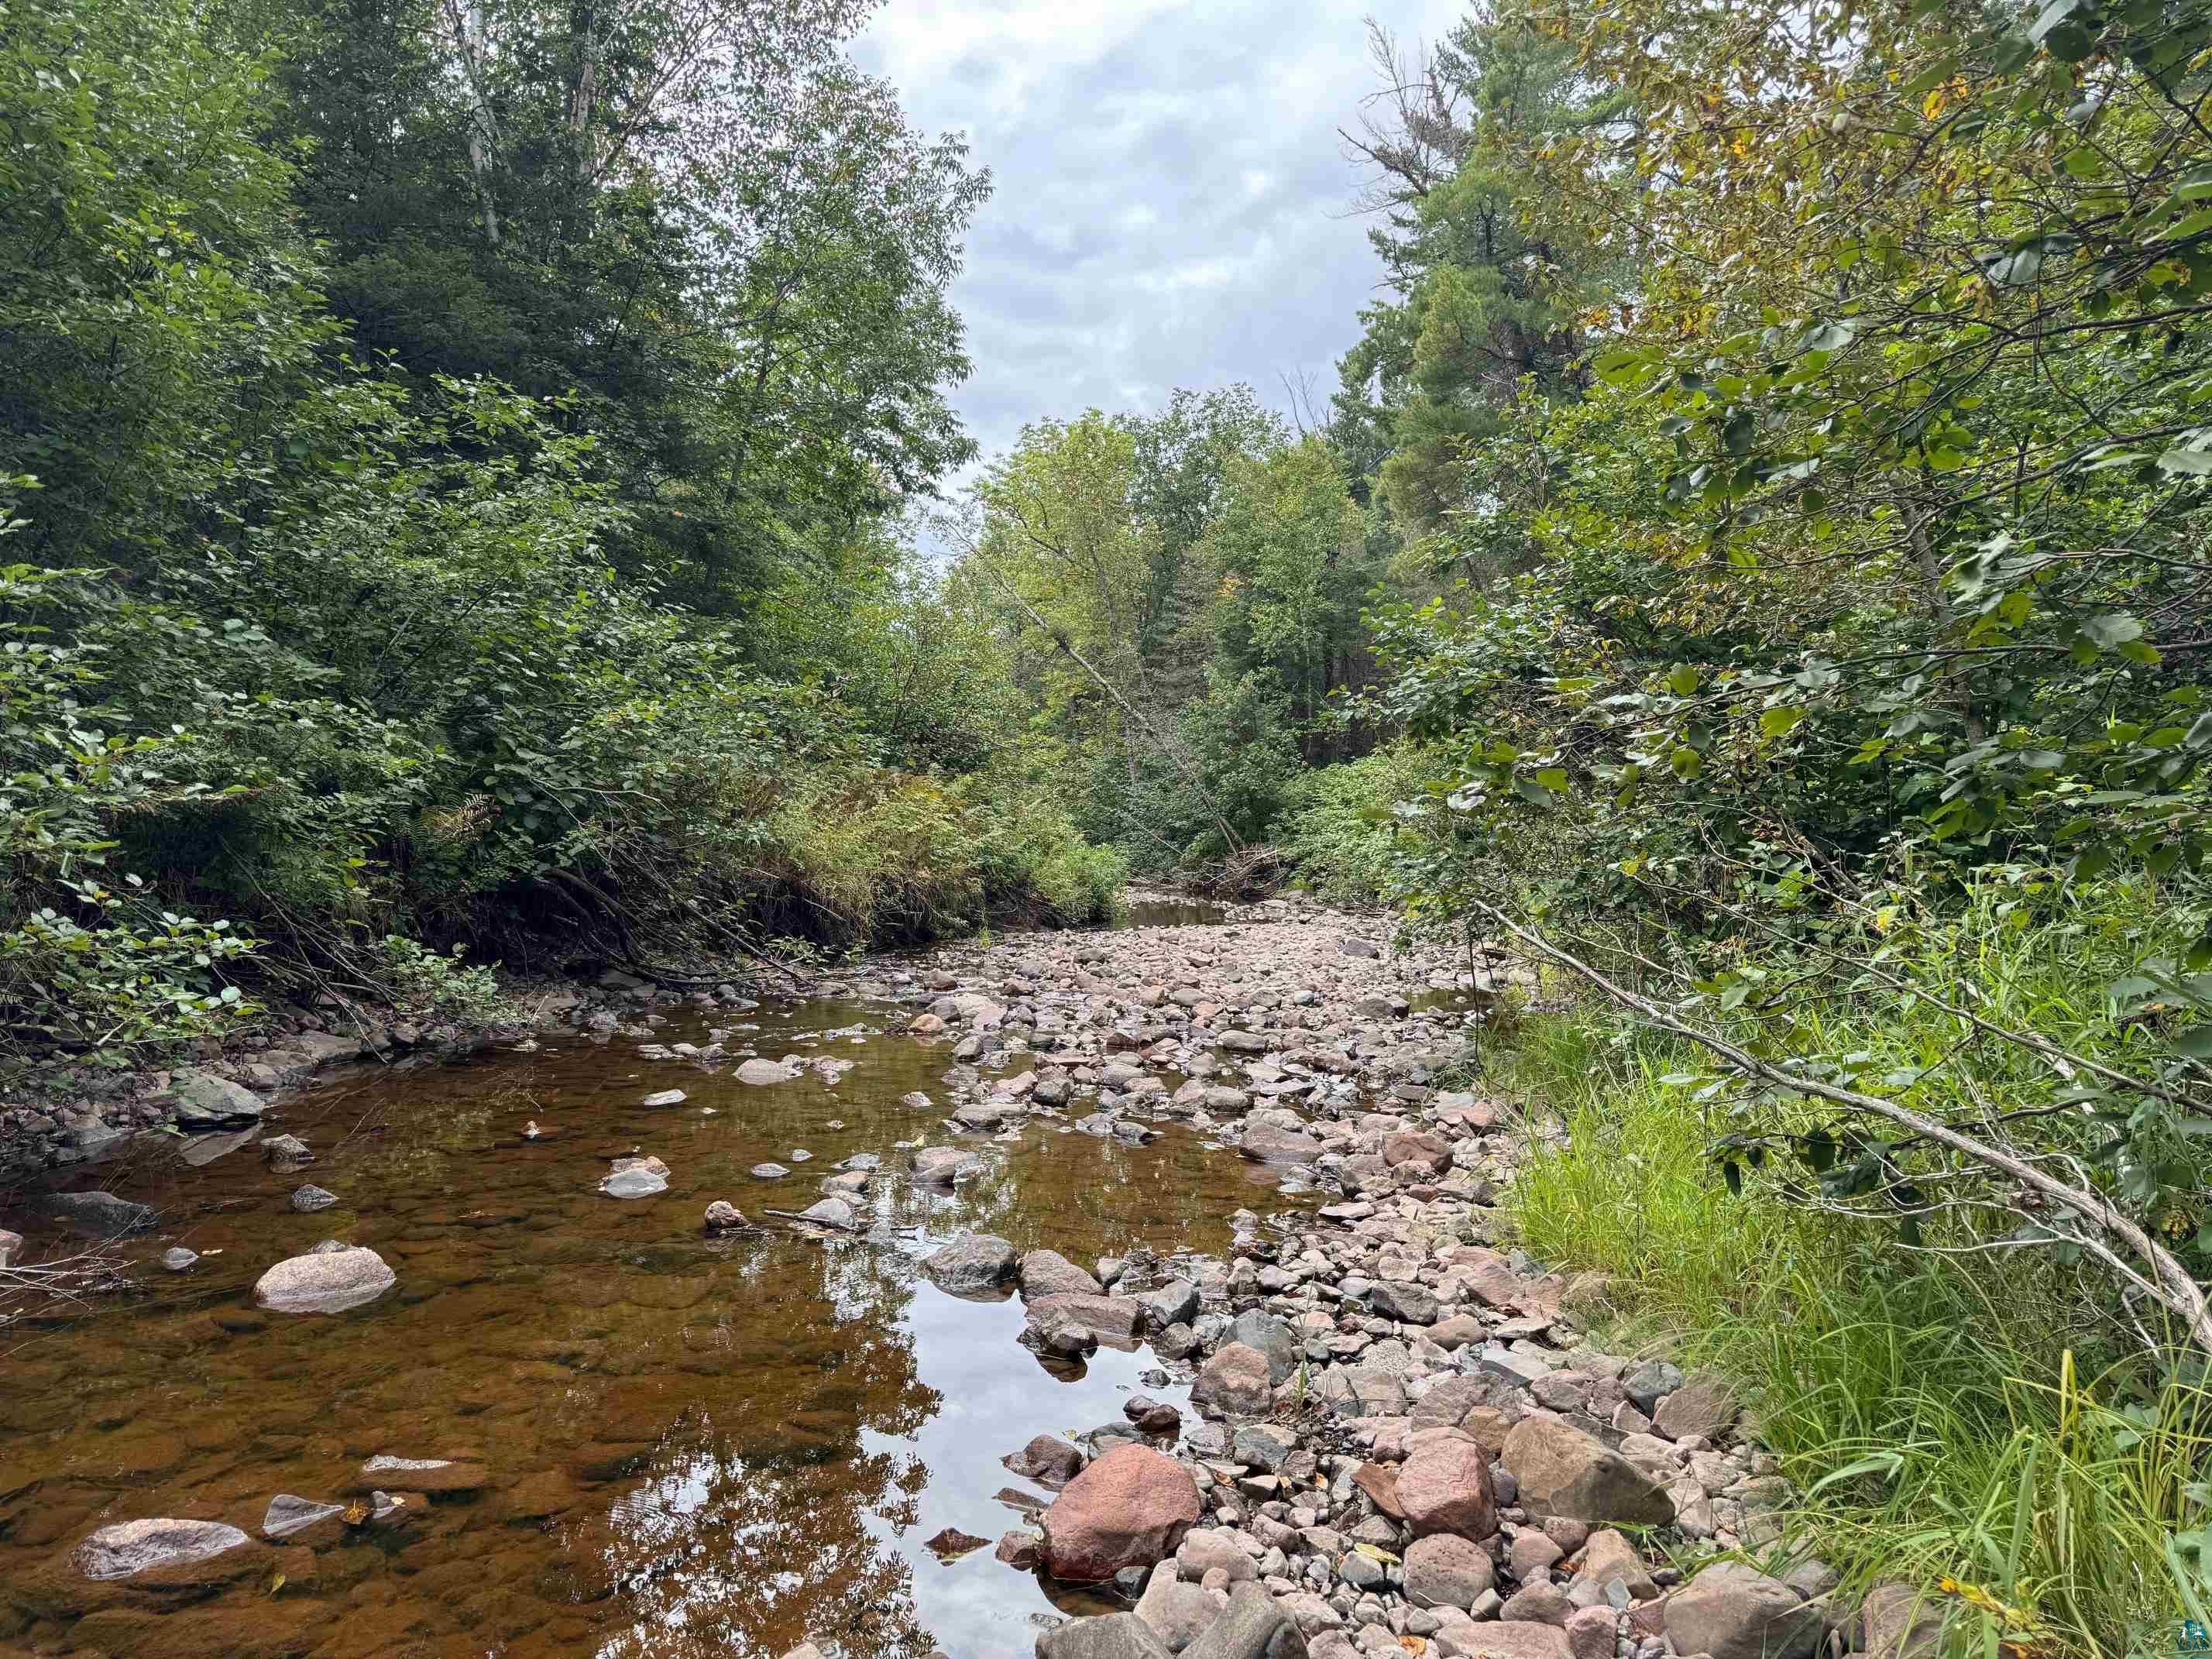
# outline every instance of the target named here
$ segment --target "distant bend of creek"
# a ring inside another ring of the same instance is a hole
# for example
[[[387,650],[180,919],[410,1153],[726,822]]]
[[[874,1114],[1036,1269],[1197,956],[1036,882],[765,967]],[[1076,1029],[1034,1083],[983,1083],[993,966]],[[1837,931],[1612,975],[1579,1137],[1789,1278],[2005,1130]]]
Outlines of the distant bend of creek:
[[[971,1231],[1056,1250],[1086,1267],[1144,1245],[1163,1256],[1226,1254],[1236,1211],[1279,1212],[1319,1201],[1184,1123],[1159,1118],[1148,1144],[1074,1131],[1085,1097],[1007,1136],[963,1135],[984,1166],[949,1189],[908,1181],[899,1142],[945,1144],[951,1043],[905,1036],[915,1003],[852,994],[732,1011],[659,1003],[650,1037],[561,1030],[434,1066],[349,1070],[285,1101],[259,1133],[305,1139],[316,1162],[289,1173],[272,1168],[252,1134],[231,1149],[170,1140],[68,1180],[155,1206],[161,1226],[124,1247],[137,1266],[136,1290],[0,1336],[0,1653],[191,1656],[778,1656],[810,1638],[867,1656],[1026,1656],[1042,1615],[1110,1610],[1093,1595],[1000,1565],[988,1547],[941,1561],[924,1542],[948,1527],[989,1540],[1023,1520],[996,1495],[1017,1481],[998,1461],[1040,1432],[1071,1436],[1119,1421],[1133,1391],[1188,1407],[1144,1350],[1048,1368],[1018,1343],[1022,1304],[948,1295],[917,1269],[929,1252]],[[152,1516],[227,1521],[255,1539],[253,1573],[162,1594],[86,1578],[70,1553],[94,1528]],[[348,1527],[339,1540],[270,1547],[259,1522],[276,1494],[343,1503],[409,1477],[363,1475],[374,1457],[457,1461],[489,1471],[477,1489],[416,1495],[404,1523]],[[376,1249],[398,1273],[397,1286],[369,1304],[333,1316],[259,1310],[251,1287],[268,1266],[333,1237]],[[883,1160],[860,1205],[866,1233],[825,1239],[769,1217],[815,1203],[826,1175],[856,1153]],[[666,1192],[634,1201],[601,1195],[610,1158],[636,1152],[670,1166]],[[768,1088],[736,1079],[746,1054],[852,1061],[833,1084],[815,1069]],[[924,960],[878,962],[848,976],[853,988],[911,991]],[[656,1050],[720,1032],[728,1059],[713,1070]],[[734,1202],[752,1224],[727,1237],[703,1234],[701,1213],[715,1199]],[[335,1207],[296,1214],[289,1198],[305,1182],[337,1194]],[[162,1250],[182,1243],[201,1256],[188,1273],[161,1272]],[[1139,915],[1153,927],[1218,919],[1191,909]],[[641,1103],[674,1087],[680,1105]]]

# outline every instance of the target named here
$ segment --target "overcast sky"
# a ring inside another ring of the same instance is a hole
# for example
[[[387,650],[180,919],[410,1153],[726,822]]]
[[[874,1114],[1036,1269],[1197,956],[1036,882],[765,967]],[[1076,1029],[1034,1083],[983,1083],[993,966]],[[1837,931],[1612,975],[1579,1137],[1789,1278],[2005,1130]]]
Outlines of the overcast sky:
[[[1358,181],[1335,136],[1373,84],[1361,19],[1371,14],[1403,38],[1434,39],[1464,11],[1464,0],[890,0],[854,52],[863,67],[895,82],[913,119],[927,131],[963,130],[996,186],[969,238],[965,273],[954,290],[976,370],[955,400],[987,455],[1012,445],[1024,423],[1042,416],[1158,407],[1173,388],[1247,382],[1273,406],[1287,407],[1281,376],[1308,372],[1324,398],[1379,274],[1361,222],[1346,216]]]

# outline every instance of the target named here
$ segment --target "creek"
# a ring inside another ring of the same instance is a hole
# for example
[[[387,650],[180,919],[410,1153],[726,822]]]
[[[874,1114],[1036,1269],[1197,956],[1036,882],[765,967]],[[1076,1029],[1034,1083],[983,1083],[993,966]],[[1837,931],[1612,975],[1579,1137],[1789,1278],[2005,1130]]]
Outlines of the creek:
[[[1033,1437],[1117,1423],[1133,1391],[1182,1404],[1147,1354],[1103,1348],[1085,1365],[1048,1369],[1018,1344],[1020,1302],[956,1298],[920,1273],[921,1257],[969,1231],[1056,1250],[1086,1266],[1143,1243],[1162,1254],[1226,1251],[1233,1212],[1303,1203],[1267,1170],[1175,1122],[1144,1146],[1036,1118],[1011,1139],[965,1138],[985,1167],[948,1190],[908,1182],[896,1142],[948,1139],[942,1112],[901,1103],[914,1090],[941,1095],[949,1048],[885,1033],[911,1016],[888,1002],[816,1000],[711,1017],[732,1051],[854,1061],[833,1085],[812,1072],[768,1088],[567,1030],[458,1063],[345,1074],[287,1102],[263,1131],[305,1139],[317,1161],[281,1174],[255,1145],[164,1140],[70,1179],[158,1207],[159,1229],[124,1246],[137,1268],[133,1292],[9,1330],[0,1425],[0,1651],[149,1655],[778,1656],[811,1637],[866,1655],[1027,1656],[1041,1618],[1103,1609],[1098,1599],[999,1564],[988,1547],[944,1562],[924,1542],[948,1527],[990,1540],[1021,1519],[995,1495],[1018,1481],[998,1462]],[[487,1471],[482,1487],[419,1498],[404,1525],[354,1528],[323,1547],[258,1553],[256,1573],[167,1595],[86,1579],[69,1556],[94,1528],[152,1516],[224,1521],[254,1536],[276,1493],[333,1500],[367,1488],[362,1464],[374,1456],[467,1461]],[[251,1287],[265,1267],[333,1237],[379,1251],[398,1284],[369,1304],[332,1316],[258,1310]],[[867,1236],[824,1241],[769,1218],[811,1205],[836,1164],[874,1153],[885,1166],[862,1202]],[[636,1152],[671,1167],[666,1193],[624,1201],[598,1191],[611,1158]],[[708,1043],[708,1012],[676,1008],[653,1040]],[[701,1212],[716,1198],[734,1202],[752,1224],[721,1238],[702,1234]],[[337,1194],[336,1207],[296,1214],[289,1195],[309,1181]],[[181,1243],[202,1259],[181,1275],[160,1269],[162,1251]],[[640,1103],[672,1087],[687,1097],[672,1108]],[[51,1225],[6,1221],[48,1245]]]

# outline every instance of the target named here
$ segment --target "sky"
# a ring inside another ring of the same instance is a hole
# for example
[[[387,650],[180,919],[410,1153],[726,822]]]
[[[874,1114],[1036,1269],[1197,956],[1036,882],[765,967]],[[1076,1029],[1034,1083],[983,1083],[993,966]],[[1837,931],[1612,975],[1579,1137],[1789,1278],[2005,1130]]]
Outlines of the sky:
[[[1465,11],[1465,0],[889,0],[853,53],[861,67],[895,83],[911,119],[926,131],[963,131],[995,185],[968,239],[965,271],[954,289],[975,370],[953,399],[987,456],[1012,446],[1025,422],[1085,410],[1157,410],[1174,388],[1249,383],[1270,405],[1290,411],[1284,376],[1309,375],[1323,405],[1381,271],[1352,206],[1360,179],[1337,137],[1375,84],[1362,20],[1370,15],[1406,41],[1437,38]]]

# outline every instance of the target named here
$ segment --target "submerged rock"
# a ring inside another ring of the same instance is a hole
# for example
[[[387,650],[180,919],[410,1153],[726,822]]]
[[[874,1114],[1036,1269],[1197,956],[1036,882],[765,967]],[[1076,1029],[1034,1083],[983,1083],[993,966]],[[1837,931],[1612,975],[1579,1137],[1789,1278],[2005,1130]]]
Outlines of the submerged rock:
[[[77,1547],[71,1559],[88,1579],[109,1580],[131,1577],[155,1569],[204,1562],[252,1540],[234,1526],[209,1521],[149,1518],[104,1527],[89,1534]]]
[[[254,1285],[256,1304],[276,1311],[336,1313],[364,1304],[381,1296],[397,1282],[393,1271],[373,1249],[340,1244],[335,1250],[319,1248],[313,1253],[282,1261],[267,1270]]]
[[[289,1206],[294,1211],[302,1213],[310,1213],[332,1206],[339,1202],[337,1195],[311,1182],[296,1189],[290,1196]]]
[[[56,1221],[79,1236],[97,1238],[119,1237],[150,1230],[159,1219],[158,1212],[146,1205],[125,1200],[105,1191],[46,1194],[27,1206],[32,1212]]]
[[[747,1060],[736,1069],[737,1080],[750,1085],[765,1086],[794,1080],[799,1073],[779,1062],[755,1058]]]
[[[264,1536],[274,1540],[287,1537],[326,1521],[343,1516],[345,1508],[339,1504],[312,1500],[287,1493],[279,1493],[271,1499],[260,1528]]]
[[[599,1182],[599,1190],[604,1195],[617,1199],[634,1199],[656,1195],[667,1191],[666,1176],[641,1166],[616,1170]]]

